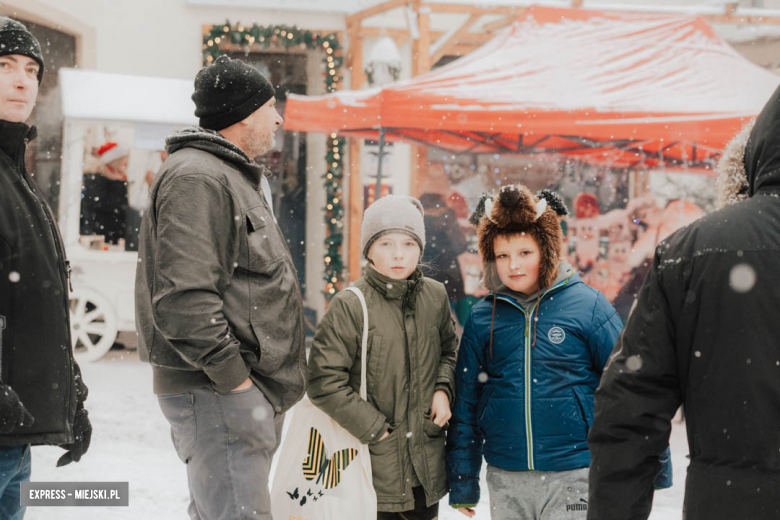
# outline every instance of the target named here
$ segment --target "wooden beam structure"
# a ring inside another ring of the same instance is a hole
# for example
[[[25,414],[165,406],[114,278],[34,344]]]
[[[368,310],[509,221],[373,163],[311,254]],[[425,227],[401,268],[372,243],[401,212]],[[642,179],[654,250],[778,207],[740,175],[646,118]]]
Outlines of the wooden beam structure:
[[[365,19],[390,11],[399,7],[403,7],[409,4],[413,0],[388,0],[386,1],[371,7],[364,9],[346,17],[346,23],[348,26],[354,24],[359,24]]]
[[[413,42],[412,56],[413,60],[412,75],[417,76],[428,72],[433,64],[430,54],[431,37],[430,32],[430,11],[418,1],[414,6],[417,14],[417,22],[419,33],[419,38]],[[410,191],[413,196],[418,196],[420,187],[427,172],[428,164],[428,147],[419,145],[411,145]]]
[[[490,14],[498,14],[510,16],[517,11],[525,9],[522,7],[498,7],[488,8],[478,7],[474,5],[466,4],[427,3],[423,3],[421,7],[430,9],[430,12],[446,14],[481,14],[485,15]]]
[[[348,176],[348,205],[347,210],[348,216],[347,255],[347,263],[348,275],[346,279],[351,282],[357,280],[361,274],[360,265],[361,261],[360,240],[360,232],[362,224],[363,205],[363,186],[361,168],[361,139],[350,138],[348,150],[349,167]],[[350,90],[361,90],[365,81],[365,74],[363,70],[363,48],[362,39],[359,34],[360,26],[359,22],[348,25],[349,45]]]
[[[464,36],[468,34],[472,26],[476,24],[482,17],[482,14],[472,14],[448,39],[440,44],[438,41],[434,44],[437,48],[430,59],[430,64],[434,65],[456,45]]]
[[[482,25],[482,30],[488,33],[492,33],[499,30],[509,26],[519,18],[519,14],[514,16],[505,16],[504,18]]]

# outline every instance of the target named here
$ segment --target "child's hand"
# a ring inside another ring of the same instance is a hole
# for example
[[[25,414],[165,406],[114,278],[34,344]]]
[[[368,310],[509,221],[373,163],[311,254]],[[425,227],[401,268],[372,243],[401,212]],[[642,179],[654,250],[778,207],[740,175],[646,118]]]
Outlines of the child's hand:
[[[442,390],[438,390],[434,392],[431,408],[431,419],[437,426],[444,427],[452,415],[451,413],[449,399],[446,392]]]
[[[459,508],[458,507],[458,511],[463,514],[470,518],[472,518],[475,514],[475,509],[471,508],[463,507]]]

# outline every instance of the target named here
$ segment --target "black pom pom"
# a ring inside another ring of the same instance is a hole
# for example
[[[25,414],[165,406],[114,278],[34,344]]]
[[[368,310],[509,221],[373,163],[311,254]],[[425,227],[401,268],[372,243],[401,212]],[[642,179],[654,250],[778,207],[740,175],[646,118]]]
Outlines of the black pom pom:
[[[556,193],[545,188],[536,194],[537,198],[546,200],[548,205],[553,209],[558,216],[569,216],[569,211],[561,197]]]
[[[474,211],[469,218],[469,223],[477,227],[482,217],[485,213],[485,203],[487,199],[492,197],[489,192],[483,192]]]

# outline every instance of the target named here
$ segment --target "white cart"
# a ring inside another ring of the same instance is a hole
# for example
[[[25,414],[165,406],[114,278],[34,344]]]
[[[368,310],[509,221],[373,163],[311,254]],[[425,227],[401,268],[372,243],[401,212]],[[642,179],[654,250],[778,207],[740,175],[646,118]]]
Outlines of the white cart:
[[[191,98],[193,83],[187,80],[132,76],[62,68],[60,75],[64,127],[62,166],[59,203],[59,224],[72,268],[71,323],[74,353],[80,362],[97,360],[111,348],[120,332],[134,332],[134,280],[138,258],[136,252],[91,249],[80,243],[80,222],[84,160],[96,132],[123,137],[123,146],[131,148],[130,169],[134,169],[133,160],[163,149],[165,137],[174,131],[197,123]]]

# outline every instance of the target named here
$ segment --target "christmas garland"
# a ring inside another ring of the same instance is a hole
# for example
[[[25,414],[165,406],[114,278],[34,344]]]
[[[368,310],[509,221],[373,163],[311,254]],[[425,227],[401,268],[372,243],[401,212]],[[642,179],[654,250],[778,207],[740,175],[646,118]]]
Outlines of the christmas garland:
[[[227,20],[224,24],[212,26],[203,38],[203,54],[204,64],[209,64],[218,57],[231,51],[242,50],[247,53],[258,47],[265,49],[272,47],[288,49],[296,47],[312,50],[321,49],[326,53],[322,63],[326,69],[324,87],[327,93],[335,92],[343,79],[341,72],[344,61],[343,57],[337,55],[341,47],[337,34],[322,35],[308,31],[303,31],[295,26],[276,25],[263,27],[253,24],[250,28],[240,24],[232,25]],[[333,134],[328,135],[326,159],[328,169],[323,177],[326,196],[325,216],[324,220],[326,231],[324,265],[325,297],[328,301],[335,295],[343,280],[344,264],[341,252],[345,211],[343,201],[343,154],[345,147],[345,139]]]

